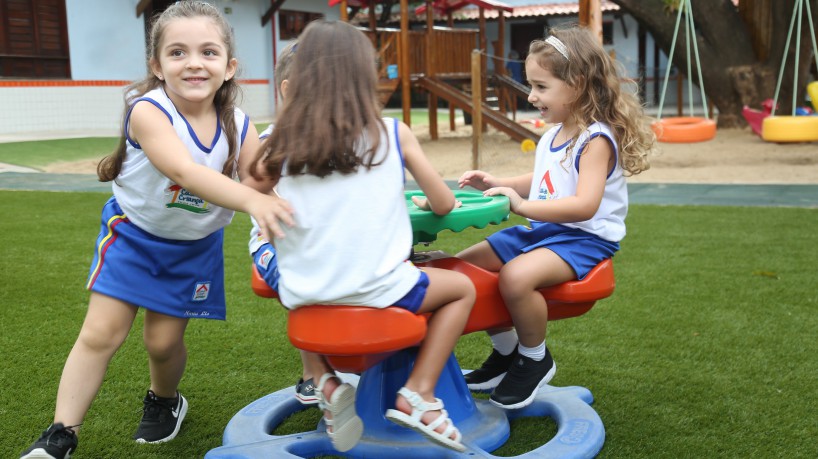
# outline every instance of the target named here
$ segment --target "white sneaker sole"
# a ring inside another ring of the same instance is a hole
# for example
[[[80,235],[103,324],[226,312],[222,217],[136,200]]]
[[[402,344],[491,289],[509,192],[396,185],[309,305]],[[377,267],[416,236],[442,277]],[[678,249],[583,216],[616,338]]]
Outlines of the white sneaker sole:
[[[470,391],[490,391],[497,387],[504,377],[505,377],[506,373],[505,372],[487,381],[480,383],[466,384]]]
[[[548,383],[554,377],[556,370],[556,363],[554,363],[552,367],[544,377],[540,381],[530,395],[524,400],[515,404],[509,405],[505,405],[498,402],[491,398],[490,397],[489,402],[498,407],[505,409],[517,409],[525,407],[531,404],[536,396],[540,387]]]
[[[188,404],[185,398],[180,394],[182,401],[181,407],[179,411],[175,428],[173,432],[168,436],[164,438],[158,440],[152,441],[148,441],[142,438],[135,440],[137,444],[158,444],[167,442],[175,438],[177,435],[188,410]]]

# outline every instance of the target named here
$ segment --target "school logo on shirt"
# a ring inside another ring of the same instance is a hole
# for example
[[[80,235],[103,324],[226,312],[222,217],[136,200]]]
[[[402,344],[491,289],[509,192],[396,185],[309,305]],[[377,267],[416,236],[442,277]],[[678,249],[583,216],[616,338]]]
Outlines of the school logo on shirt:
[[[553,199],[555,196],[555,190],[553,185],[551,181],[550,171],[546,171],[539,185],[538,190],[538,199],[541,200]]]
[[[197,282],[195,285],[192,301],[205,301],[208,297],[211,285],[210,282]]]
[[[266,270],[268,267],[270,262],[273,258],[274,257],[274,253],[269,249],[265,249],[265,251],[260,255],[259,260],[259,265]]]
[[[212,210],[208,208],[208,202],[194,195],[179,185],[173,184],[165,190],[165,195],[167,200],[165,204],[167,208],[177,208],[195,213],[202,214],[208,213]]]

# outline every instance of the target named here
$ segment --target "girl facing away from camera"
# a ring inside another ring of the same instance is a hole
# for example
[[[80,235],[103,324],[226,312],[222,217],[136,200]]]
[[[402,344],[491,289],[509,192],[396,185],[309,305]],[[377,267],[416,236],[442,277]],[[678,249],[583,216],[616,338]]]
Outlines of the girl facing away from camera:
[[[461,436],[434,392],[437,381],[463,329],[476,296],[471,280],[458,272],[436,269],[419,269],[408,260],[412,245],[412,231],[404,195],[405,167],[426,195],[431,211],[442,216],[456,207],[456,200],[423,153],[418,142],[407,125],[394,119],[381,118],[377,92],[376,54],[366,35],[347,23],[320,21],[312,22],[300,36],[290,69],[289,84],[281,113],[277,116],[275,128],[262,146],[258,168],[253,171],[272,180],[278,194],[294,209],[295,226],[284,228],[284,237],[274,239],[279,273],[278,293],[283,306],[292,309],[311,304],[359,305],[376,308],[401,307],[418,314],[430,313],[428,330],[408,379],[396,395],[394,408],[385,413],[386,418],[417,431],[439,445],[462,451]],[[307,371],[318,378],[316,393],[327,423],[328,433],[337,451],[348,451],[358,442],[364,426],[355,411],[355,389],[337,377],[323,356],[307,353]]]
[[[262,230],[256,221],[251,218],[253,225],[250,232],[250,238],[248,243],[249,253],[255,268],[267,285],[274,290],[278,289],[279,274],[275,249],[269,240],[264,237]],[[297,40],[292,40],[280,53],[274,68],[275,79],[275,85],[278,90],[278,103],[283,103],[289,83],[290,63],[297,47]],[[305,359],[305,355],[302,350],[301,355],[302,367],[301,376],[295,384],[295,398],[304,405],[314,405],[318,403],[318,399],[315,394],[315,382],[313,376],[309,373]],[[274,128],[274,123],[272,123],[258,135],[262,141],[269,136]]]
[[[636,96],[621,90],[621,74],[615,62],[587,29],[572,27],[552,30],[548,38],[531,42],[525,66],[531,90],[528,100],[540,113],[545,122],[555,124],[538,142],[533,172],[514,177],[498,178],[479,170],[465,172],[459,179],[459,187],[472,186],[489,196],[504,195],[509,198],[511,211],[529,220],[530,226],[509,227],[456,255],[485,269],[499,273],[499,288],[514,325],[513,329],[489,330],[494,350],[481,367],[465,376],[467,384],[471,390],[492,391],[489,401],[505,409],[521,408],[533,402],[538,388],[553,378],[556,367],[545,342],[548,308],[538,289],[585,277],[600,261],[614,256],[625,233],[625,219],[628,207],[626,176],[639,173],[649,168],[647,156],[654,149],[655,139]]]
[[[143,414],[133,439],[139,443],[161,443],[175,438],[188,410],[188,401],[177,391],[188,358],[183,336],[190,318],[224,319],[223,227],[230,222],[235,210],[251,213],[268,235],[282,234],[279,222],[292,223],[290,210],[282,200],[262,192],[265,187],[249,178],[259,191],[234,181],[235,175],[246,176],[247,164],[254,159],[259,143],[255,127],[235,104],[239,89],[234,77],[237,69],[231,27],[215,6],[203,1],[180,1],[169,6],[152,24],[149,45],[148,77],[127,87],[122,139],[117,150],[98,164],[99,180],[112,183],[113,195],[103,207],[101,225],[87,285],[91,293],[85,321],[66,362],[60,380],[53,423],[32,446],[22,453],[23,458],[66,458],[77,448],[77,432],[103,381],[110,360],[127,337],[140,307],[145,309],[143,339],[149,357],[150,387],[143,401]]]

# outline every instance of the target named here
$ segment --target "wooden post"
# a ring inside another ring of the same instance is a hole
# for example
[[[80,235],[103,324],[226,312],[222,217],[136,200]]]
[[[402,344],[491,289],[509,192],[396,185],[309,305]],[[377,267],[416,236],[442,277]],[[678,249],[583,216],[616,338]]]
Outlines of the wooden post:
[[[453,104],[449,103],[449,121],[450,129],[453,133],[456,129],[455,120],[456,111]],[[447,14],[447,26],[453,29],[454,25],[453,15],[450,10]]]
[[[482,142],[482,105],[481,82],[481,73],[482,53],[478,50],[473,50],[471,57],[471,76],[472,98],[472,169],[477,170],[480,166],[480,146]]]
[[[505,56],[505,18],[503,8],[498,8],[498,39],[495,43],[495,47],[494,52],[495,56],[494,65],[494,71],[499,75],[506,75]],[[498,94],[498,100],[500,112],[505,115],[507,112],[507,106],[509,105],[510,93],[506,89],[499,90],[501,86],[497,86]]]
[[[505,18],[503,9],[498,9],[498,37],[496,49],[494,51],[497,58],[495,61],[495,72],[502,75],[506,75],[506,69],[504,63],[504,59],[506,55],[505,50]],[[496,66],[499,65],[499,68]]]
[[[436,63],[433,59],[434,31],[433,5],[432,0],[426,0],[426,38],[425,42],[426,48],[425,56],[426,64],[425,77],[430,78],[436,74]],[[438,98],[435,93],[429,92],[428,97],[428,105],[429,127],[430,136],[431,140],[438,140],[438,119],[437,112]]]
[[[347,0],[343,0],[341,1],[340,10],[340,20],[343,22],[348,22],[348,7]]]
[[[375,12],[376,0],[369,0],[368,7],[368,19],[369,27],[371,34],[371,39],[373,46],[376,50],[376,51],[380,49],[380,44],[377,29],[377,21]],[[383,63],[379,66],[382,67]]]
[[[409,40],[408,0],[400,0],[400,50],[401,52],[399,66],[399,74],[401,82],[403,121],[409,126],[411,126],[411,80],[409,65],[409,49],[410,45]]]
[[[481,75],[487,75],[487,56],[488,56],[486,27],[485,10],[483,7],[479,7],[479,16],[478,20],[479,24],[479,47],[483,54],[481,60]],[[487,80],[481,77],[477,81],[480,86],[480,90],[482,97],[486,97],[487,91]],[[487,126],[482,123],[476,125],[483,131],[487,130]]]
[[[579,0],[579,21],[580,25],[590,28],[592,32],[598,39],[601,44],[602,42],[602,22],[601,5],[600,0]]]
[[[375,12],[376,0],[369,0],[368,7],[368,21],[370,30],[374,33],[372,34],[375,35],[377,28],[377,20]]]

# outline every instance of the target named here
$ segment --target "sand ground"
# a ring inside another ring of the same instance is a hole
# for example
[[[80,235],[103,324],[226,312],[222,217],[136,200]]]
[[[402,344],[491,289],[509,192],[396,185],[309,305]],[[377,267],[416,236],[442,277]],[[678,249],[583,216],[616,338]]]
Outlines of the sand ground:
[[[658,153],[651,157],[651,169],[628,179],[633,182],[671,183],[746,184],[818,184],[818,143],[798,143],[780,144],[765,142],[748,129],[719,129],[714,140],[688,144],[658,143]],[[471,126],[460,124],[453,133],[447,125],[441,127],[438,140],[431,141],[427,125],[412,126],[428,157],[444,179],[457,179],[463,172],[472,168],[473,144]],[[507,135],[489,128],[479,148],[480,168],[498,177],[523,174],[532,170],[534,154],[521,152],[520,143],[509,139]],[[67,163],[54,163],[44,168],[44,172],[67,173],[94,173],[98,159]],[[542,134],[545,127],[534,131]]]
[[[651,168],[644,173],[628,178],[633,182],[671,183],[752,184],[818,184],[818,143],[777,144],[764,141],[748,129],[719,129],[714,140],[688,144],[658,143],[658,152],[650,158]],[[414,129],[427,155],[445,179],[456,179],[464,171],[472,168],[472,149],[471,126],[460,127],[453,133],[446,127],[439,132],[439,140],[430,141],[428,130],[424,127]],[[520,143],[511,140],[504,134],[490,130],[480,145],[480,168],[497,176],[516,175],[532,171],[534,154],[521,152]],[[544,127],[536,132],[545,132]]]

